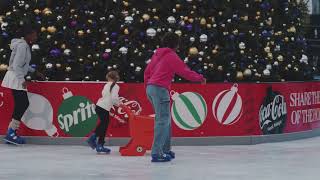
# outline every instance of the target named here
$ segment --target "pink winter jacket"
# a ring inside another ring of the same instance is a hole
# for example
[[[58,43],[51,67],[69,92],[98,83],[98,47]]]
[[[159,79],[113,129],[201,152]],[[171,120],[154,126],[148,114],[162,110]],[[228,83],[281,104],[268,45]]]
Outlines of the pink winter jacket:
[[[195,82],[200,82],[204,80],[203,76],[189,69],[187,65],[181,60],[175,52],[175,51],[169,48],[158,48],[152,57],[150,62],[145,70],[144,75],[144,81],[145,85],[155,85],[163,87],[169,90],[170,90],[171,86],[171,83],[173,79],[175,74],[179,75],[187,80]]]

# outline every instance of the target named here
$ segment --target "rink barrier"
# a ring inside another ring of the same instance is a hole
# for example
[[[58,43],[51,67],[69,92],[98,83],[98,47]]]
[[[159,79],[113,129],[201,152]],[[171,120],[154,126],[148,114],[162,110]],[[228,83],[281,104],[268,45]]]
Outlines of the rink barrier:
[[[173,144],[177,145],[252,144],[267,142],[273,142],[314,136],[320,127],[320,81],[310,82],[253,83],[210,83],[206,85],[188,83],[184,84],[173,84],[170,93],[171,107]],[[22,125],[19,131],[19,135],[28,137],[31,143],[36,142],[50,143],[73,144],[79,145],[95,129],[98,118],[94,109],[94,104],[100,97],[105,82],[33,82],[28,85],[28,94],[30,101],[30,105],[22,120]],[[146,96],[144,83],[120,83],[120,101],[131,109],[134,113],[142,115],[153,115],[152,107]],[[123,109],[116,107],[111,110],[111,122],[108,130],[107,137],[111,137],[110,145],[122,145],[126,143],[130,135],[128,119]],[[13,101],[12,92],[8,89],[0,87],[0,135],[5,135],[13,110]]]

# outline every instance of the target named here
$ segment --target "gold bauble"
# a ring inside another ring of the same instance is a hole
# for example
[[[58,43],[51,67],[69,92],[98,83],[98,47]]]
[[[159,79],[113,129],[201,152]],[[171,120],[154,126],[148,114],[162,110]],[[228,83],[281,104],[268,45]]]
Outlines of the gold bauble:
[[[49,26],[47,29],[48,32],[51,33],[55,33],[56,32],[56,28],[53,26]]]
[[[195,47],[191,47],[189,50],[189,54],[192,55],[197,55],[198,53],[198,49]]]
[[[52,12],[49,8],[45,8],[42,12],[44,15],[48,16],[52,14]]]
[[[236,28],[233,32],[234,35],[237,35],[239,32],[238,28],[237,30]]]
[[[270,52],[270,47],[268,46],[264,48],[264,50],[267,54],[268,53]]]
[[[213,49],[212,52],[212,54],[217,54],[218,52],[218,50],[217,49]]]
[[[67,72],[69,72],[73,69],[69,66],[67,66],[65,70]]]
[[[247,15],[240,18],[244,21],[248,21],[248,19],[249,19]]]
[[[124,34],[127,35],[129,34],[129,31],[127,27],[124,31]]]
[[[180,30],[176,30],[175,33],[176,34],[179,36],[181,36],[182,35],[182,31]]]
[[[236,75],[236,79],[240,81],[243,80],[244,77],[242,72],[241,71],[237,71]]]
[[[200,23],[202,25],[206,25],[206,23],[207,23],[205,18],[201,18]]]
[[[282,34],[282,31],[278,31],[277,34],[279,36],[283,35]]]
[[[42,27],[41,28],[41,32],[45,32],[47,29],[48,28]]]
[[[272,25],[272,19],[270,18],[269,20],[269,17],[266,23],[270,26]]]
[[[34,12],[34,13],[38,15],[38,13],[39,15],[41,11],[39,9],[35,9]]]
[[[279,55],[277,58],[278,61],[282,62],[284,60],[282,55]]]
[[[78,32],[78,36],[83,36],[84,35],[84,31],[83,30],[79,30]]]
[[[148,21],[150,19],[150,15],[146,14],[142,14],[144,15],[142,17],[144,21]]]
[[[296,33],[296,28],[293,26],[288,29],[287,30],[287,31],[292,33]]]

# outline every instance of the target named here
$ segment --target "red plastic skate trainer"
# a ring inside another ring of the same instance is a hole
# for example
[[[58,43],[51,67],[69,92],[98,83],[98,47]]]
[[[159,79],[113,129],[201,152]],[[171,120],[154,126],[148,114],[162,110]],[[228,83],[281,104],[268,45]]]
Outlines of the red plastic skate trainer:
[[[154,134],[154,117],[150,116],[140,115],[136,115],[132,112],[130,108],[124,105],[120,105],[120,106],[127,114],[129,118],[129,122],[130,134],[131,138],[128,144],[119,148],[119,151],[122,156],[143,156],[147,150],[151,150]]]

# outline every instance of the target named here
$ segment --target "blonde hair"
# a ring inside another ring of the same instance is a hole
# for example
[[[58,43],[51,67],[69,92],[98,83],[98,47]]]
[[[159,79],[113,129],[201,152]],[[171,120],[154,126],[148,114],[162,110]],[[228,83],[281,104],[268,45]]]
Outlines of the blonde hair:
[[[116,71],[111,71],[107,73],[106,78],[109,79],[110,79],[114,81],[110,87],[110,92],[111,92],[116,83],[120,80],[120,77],[118,72]]]

